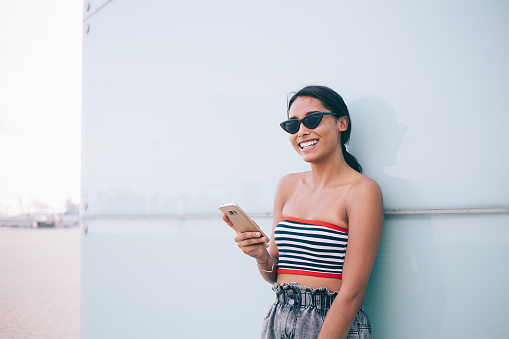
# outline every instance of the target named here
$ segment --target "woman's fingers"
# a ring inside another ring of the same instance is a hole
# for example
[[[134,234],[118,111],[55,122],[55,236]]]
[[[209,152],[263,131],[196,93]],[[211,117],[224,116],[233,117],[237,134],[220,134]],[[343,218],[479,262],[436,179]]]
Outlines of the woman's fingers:
[[[257,238],[252,238],[240,241],[237,242],[239,247],[244,247],[253,245],[265,243],[266,239],[265,237],[259,237]]]
[[[223,214],[222,218],[224,222],[225,221],[229,226],[233,226],[233,225],[229,219],[227,215]]]
[[[229,226],[238,234],[239,234],[239,231],[237,229],[229,219],[227,215],[223,214],[222,218],[228,225]]]
[[[239,233],[235,238],[235,239],[237,242],[242,241],[248,239],[257,238],[258,240],[261,236],[261,233],[259,232],[242,232],[244,233]]]
[[[254,238],[250,238],[245,240],[239,241],[238,242],[238,247],[246,254],[253,257],[259,257],[266,250],[267,246],[265,242],[266,238],[264,237],[258,237]]]

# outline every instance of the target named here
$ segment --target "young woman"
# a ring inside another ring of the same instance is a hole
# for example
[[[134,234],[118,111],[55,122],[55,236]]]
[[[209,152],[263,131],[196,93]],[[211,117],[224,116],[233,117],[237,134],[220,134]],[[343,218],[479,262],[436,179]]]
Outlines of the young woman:
[[[286,175],[278,182],[274,204],[274,222],[270,245],[264,244],[265,238],[254,232],[237,233],[235,240],[244,253],[256,259],[261,274],[269,283],[275,283],[276,301],[269,311],[264,321],[262,338],[372,338],[368,317],[362,308],[366,287],[376,256],[383,228],[384,214],[381,190],[375,181],[361,174],[361,167],[353,156],[346,151],[345,145],[350,138],[351,124],[347,107],[340,95],[325,86],[308,86],[294,94],[288,103],[288,119],[280,125],[288,133],[291,144],[303,160],[311,164],[311,171]],[[222,218],[232,227],[226,215]]]

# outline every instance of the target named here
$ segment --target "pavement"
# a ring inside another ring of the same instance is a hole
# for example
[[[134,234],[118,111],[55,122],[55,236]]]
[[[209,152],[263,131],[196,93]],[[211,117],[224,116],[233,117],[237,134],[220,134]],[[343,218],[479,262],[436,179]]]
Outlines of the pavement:
[[[0,227],[0,339],[80,339],[80,231],[78,227],[66,228],[50,228],[44,229]]]

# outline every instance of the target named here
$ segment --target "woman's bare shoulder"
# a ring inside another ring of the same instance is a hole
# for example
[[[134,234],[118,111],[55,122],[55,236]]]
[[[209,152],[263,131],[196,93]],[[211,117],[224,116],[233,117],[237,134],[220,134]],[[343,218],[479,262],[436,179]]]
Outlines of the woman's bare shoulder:
[[[309,172],[303,172],[299,173],[294,173],[288,174],[282,177],[279,181],[277,185],[276,192],[276,198],[281,200],[286,201],[286,198],[292,194],[295,190],[298,184],[304,181]]]
[[[292,186],[302,181],[308,176],[310,172],[300,172],[298,173],[291,173],[284,176],[279,180],[278,186],[284,187],[288,186]]]
[[[357,174],[351,185],[350,190],[350,198],[353,198],[355,200],[359,199],[363,199],[367,196],[381,197],[381,189],[378,183],[374,180],[362,174],[358,173]]]

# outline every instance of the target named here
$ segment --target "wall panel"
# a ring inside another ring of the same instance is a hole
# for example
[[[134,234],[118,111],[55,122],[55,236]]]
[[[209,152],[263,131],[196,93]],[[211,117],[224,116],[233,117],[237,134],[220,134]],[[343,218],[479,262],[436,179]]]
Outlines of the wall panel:
[[[509,72],[508,61],[509,6],[503,2],[487,1],[375,2],[318,1],[313,4],[293,1],[244,3],[229,1],[176,2],[119,0],[91,2],[90,11],[85,13],[83,73],[82,166],[83,226],[89,232],[83,235],[83,338],[138,337],[150,325],[150,337],[165,337],[171,330],[186,338],[221,332],[223,338],[236,338],[243,328],[247,338],[257,338],[261,320],[272,299],[270,286],[257,276],[256,267],[236,249],[231,232],[215,215],[219,204],[236,200],[248,213],[270,213],[276,183],[283,174],[310,169],[294,152],[278,123],[285,119],[287,94],[307,84],[324,84],[341,92],[351,111],[353,130],[349,150],[359,159],[367,174],[381,183],[387,210],[509,206],[507,145]],[[509,328],[501,323],[488,329],[473,320],[488,322],[498,319],[489,309],[502,313],[509,296],[502,287],[509,282],[507,274],[498,267],[508,256],[509,215],[387,216],[384,237],[365,302],[379,337],[407,338],[410,330],[419,332],[412,338],[449,338],[462,324],[461,337],[475,338],[482,332],[496,337],[505,334]],[[271,218],[260,218],[260,224],[270,232]]]

